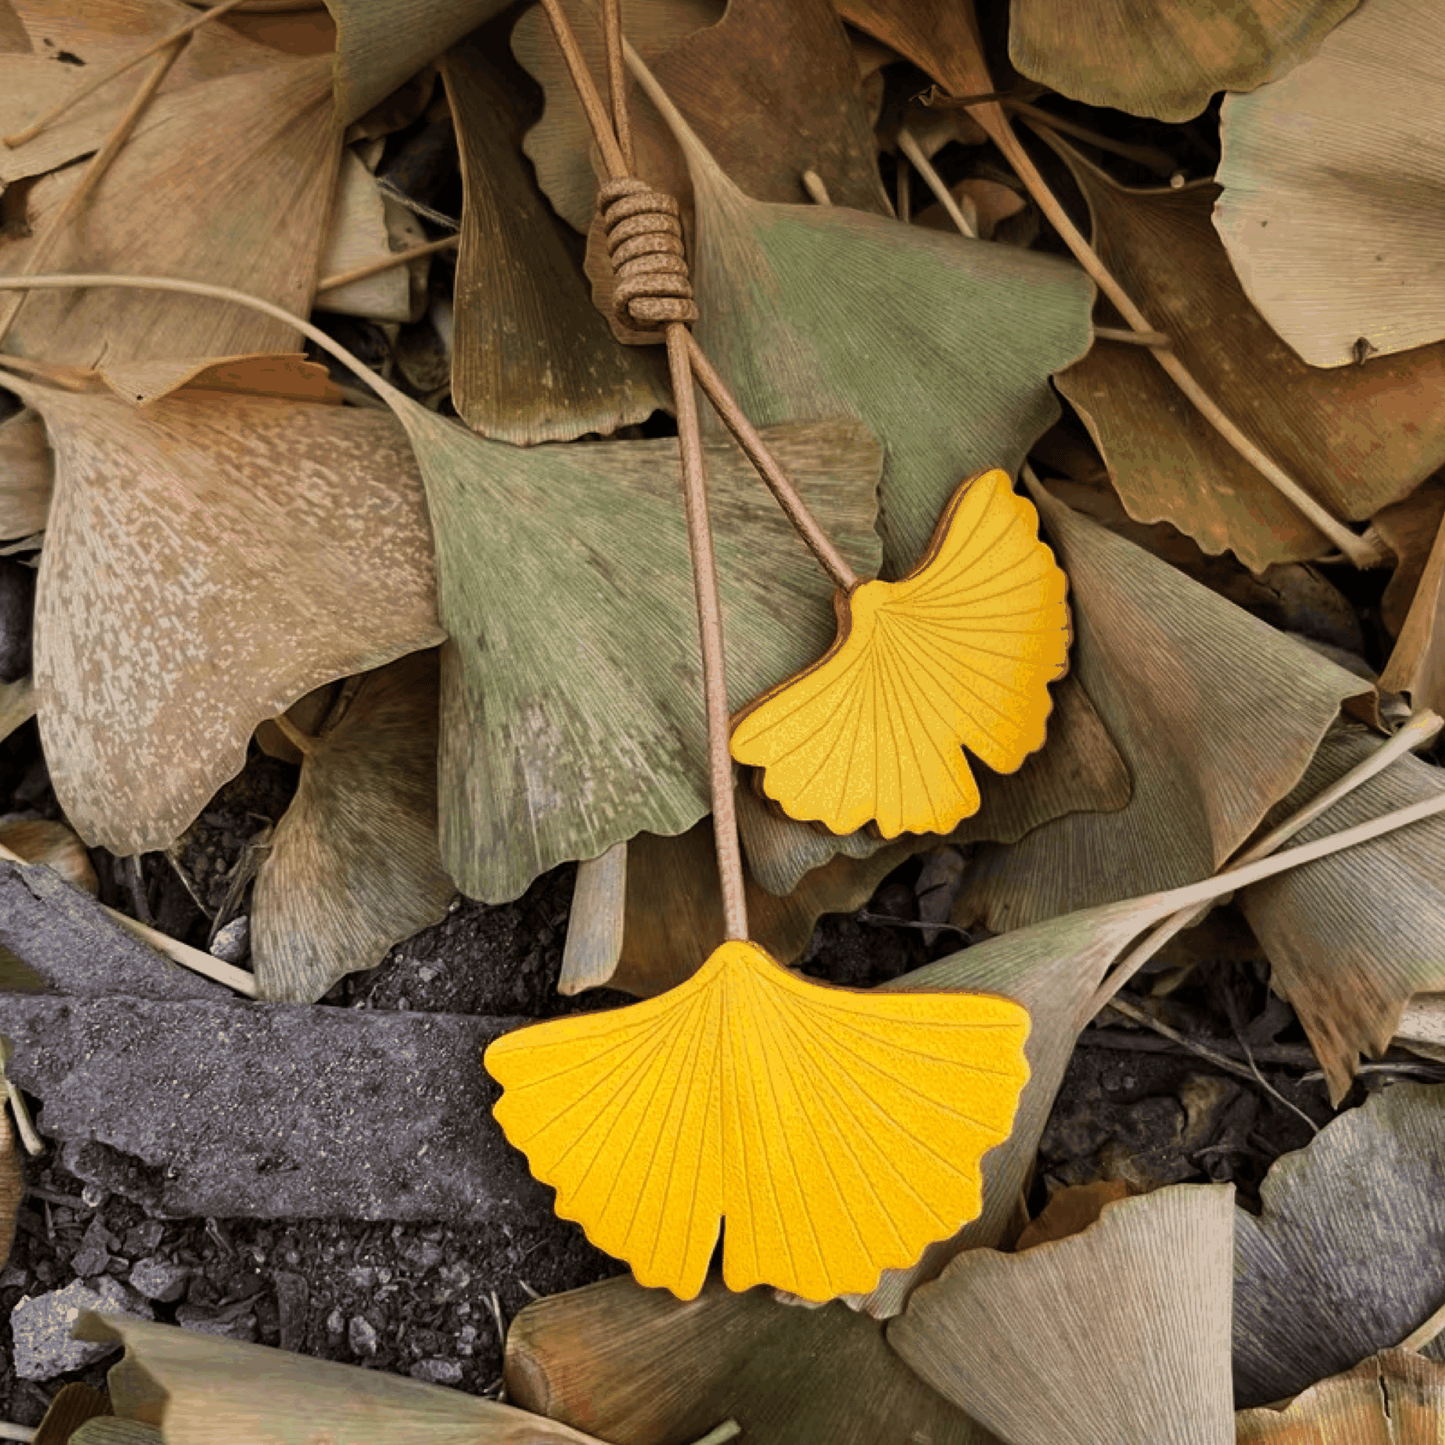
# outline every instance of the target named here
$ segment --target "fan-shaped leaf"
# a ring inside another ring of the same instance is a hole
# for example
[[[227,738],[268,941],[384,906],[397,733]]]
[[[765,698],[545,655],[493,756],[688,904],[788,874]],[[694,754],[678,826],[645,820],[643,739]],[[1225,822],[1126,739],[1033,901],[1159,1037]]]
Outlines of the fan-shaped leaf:
[[[1329,373],[1306,365],[1276,337],[1243,293],[1209,219],[1218,188],[1209,182],[1173,191],[1124,191],[1066,147],[1061,148],[1092,208],[1095,246],[1128,291],[1173,338],[1174,349],[1207,391],[1262,449],[1304,483],[1332,514],[1358,521],[1407,495],[1445,461],[1445,344]],[[1272,563],[1322,555],[1331,545],[1196,413],[1142,348],[1103,341],[1059,378],[1060,390],[1081,412],[1110,466],[1110,474],[1132,516],[1146,522],[1169,520],[1211,553],[1230,548],[1256,572]]]
[[[489,1046],[484,1062],[504,1088],[493,1113],[541,1180],[557,1188],[557,1212],[580,1222],[598,1246],[629,1261],[638,1280],[693,1299],[700,1289],[725,1216],[724,1277],[734,1291],[770,1282],[814,1301],[874,1286],[881,1268],[912,1263],[922,1248],[980,1210],[979,1160],[1008,1136],[1027,1069],[1021,1053],[1029,1016],[1011,1001],[981,995],[856,993],[800,981],[752,943],[727,942],[686,985],[627,1009],[556,1020],[508,1035]]]
[[[905,1314],[888,1327],[887,1341],[927,1383],[1001,1437],[1040,1445],[1227,1445],[1233,1438],[1230,1342],[1234,1217],[1233,1185],[1177,1185],[1105,1206],[1098,1222],[1078,1234],[1013,1255],[973,1249],[954,1259],[940,1279],[916,1291]]]
[[[675,440],[520,449],[484,440],[415,406],[404,412],[426,483],[437,548],[441,618],[453,640],[442,649],[441,830],[443,863],[464,893],[496,903],[517,897],[537,874],[564,860],[594,856],[639,831],[682,832],[707,812],[706,750],[690,575]],[[707,458],[727,642],[728,684],[736,706],[822,652],[829,629],[829,585],[741,454],[729,443],[709,448]],[[879,450],[856,421],[779,427],[770,440],[852,565],[871,571],[877,545],[872,529]]]
[[[1320,1382],[1296,1398],[1284,1409],[1263,1408],[1240,1412],[1236,1417],[1236,1445],[1300,1445],[1304,1442],[1349,1442],[1353,1445],[1391,1445],[1394,1441],[1425,1444],[1438,1436],[1445,1417],[1445,1367],[1408,1350],[1389,1350],[1370,1357],[1353,1369]]]
[[[1311,55],[1329,31],[1357,6],[1360,0],[1255,0],[1223,9],[1211,0],[1091,0],[1083,5],[1052,0],[1011,0],[1009,57],[1021,73],[1075,100],[1169,121],[1185,121],[1199,114],[1217,91],[1251,91]]]
[[[1415,708],[1427,708],[1445,715],[1445,516],[1441,523],[1418,581],[1395,647],[1380,678],[1381,690],[1409,694]]]
[[[650,349],[621,345],[593,303],[578,265],[568,251],[516,147],[516,78],[497,68],[482,37],[472,37],[449,51],[441,66],[456,125],[464,183],[464,206],[454,301],[456,333],[452,364],[453,396],[459,412],[473,429],[493,438],[521,444],[572,439],[591,432],[607,435],[672,405],[662,358]]]
[[[946,832],[979,809],[980,792],[960,749],[965,746],[995,772],[1012,773],[1042,744],[1050,702],[1047,686],[1065,671],[1070,637],[1065,578],[1037,534],[1037,515],[1030,503],[1014,494],[1007,474],[995,469],[962,485],[940,520],[927,552],[910,574],[896,583],[865,582],[838,603],[839,635],[823,659],[744,708],[733,725],[731,748],[736,761],[762,768],[763,787],[794,818],[820,821],[835,833],[849,833],[871,821],[890,839],[902,832]]]
[[[137,410],[109,394],[73,394],[12,381],[46,419],[57,458],[57,483],[37,590],[35,681],[47,762],[64,811],[82,836],[123,855],[163,847],[177,836],[224,780],[239,770],[254,727],[324,681],[370,668],[440,641],[430,537],[419,478],[400,426],[383,413],[255,398],[173,395]]]
[[[940,234],[843,208],[770,205],[751,200],[732,184],[675,110],[670,116],[692,172],[697,218],[693,275],[701,316],[696,337],[756,425],[843,410],[862,419],[887,449],[878,520],[884,543],[884,576],[896,577],[911,568],[924,550],[956,480],[996,466],[1013,473],[1028,447],[1057,413],[1046,377],[1084,352],[1092,287],[1083,274],[1052,258]],[[649,82],[648,95],[667,109],[666,95]]]
[[[1316,366],[1341,366],[1373,353],[1395,353],[1445,338],[1445,277],[1438,263],[1445,226],[1437,207],[1421,201],[1445,187],[1445,17],[1431,0],[1369,0],[1329,35],[1312,60],[1250,95],[1227,97],[1221,115],[1222,159],[1216,176],[1224,188],[1215,222],[1247,294],[1274,329],[1306,362]]]
[[[37,413],[27,409],[0,423],[0,538],[21,538],[43,530],[46,525],[53,482],[53,465],[42,422]]]
[[[954,920],[964,926],[979,917],[998,930],[1209,875],[1251,834],[1269,807],[1297,783],[1342,702],[1362,692],[1361,680],[1040,491],[1035,498],[1061,564],[1069,576],[1076,636],[1073,665],[1131,772],[1134,792],[1126,808],[1110,814],[1072,814],[1037,829],[1007,850],[986,846],[975,856]]]
[[[1261,1185],[1262,1215],[1237,1211],[1233,1349],[1236,1404],[1245,1408],[1292,1396],[1377,1351],[1394,1347],[1441,1303],[1440,1259],[1445,1248],[1445,1087],[1396,1084],[1372,1096],[1362,1108],[1345,1112],[1324,1128],[1308,1148],[1278,1159]],[[1434,1359],[1442,1358],[1440,1339],[1424,1349]]]
[[[296,795],[273,833],[270,849],[256,876],[252,911],[252,952],[260,998],[313,1002],[344,974],[377,966],[393,944],[442,919],[456,890],[441,865],[437,832],[436,765],[438,723],[438,660],[430,649],[407,656],[364,679],[341,720],[309,743]]]
[[[155,101],[152,123],[132,136],[85,204],[85,224],[66,226],[45,259],[56,271],[139,273],[199,280],[247,291],[303,316],[309,310],[331,206],[341,138],[332,113],[326,59],[272,58],[269,64],[205,82]],[[56,362],[81,364],[295,350],[297,335],[283,324],[247,309],[208,299],[156,293],[143,298],[100,290],[32,292],[20,307],[8,339],[11,350]],[[82,171],[74,168],[39,181],[29,195],[31,229],[39,233],[82,178]],[[35,240],[22,238],[0,250],[0,269],[13,273],[25,264]]]

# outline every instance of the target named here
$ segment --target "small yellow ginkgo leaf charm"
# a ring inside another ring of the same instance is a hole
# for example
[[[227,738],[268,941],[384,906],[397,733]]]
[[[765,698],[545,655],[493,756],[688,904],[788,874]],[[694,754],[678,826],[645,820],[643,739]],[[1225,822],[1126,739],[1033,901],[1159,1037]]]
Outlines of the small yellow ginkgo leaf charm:
[[[1012,773],[1043,744],[1051,703],[1047,687],[1066,671],[1070,634],[1066,577],[1037,533],[1037,513],[1030,502],[1014,493],[1008,474],[995,468],[963,484],[952,498],[917,569],[897,582],[868,581],[836,600],[839,634],[824,658],[749,704],[735,719],[730,748],[735,761],[763,768],[763,790],[795,819],[820,822],[840,835],[874,822],[883,836],[951,830],[980,808],[979,790],[960,748],[965,747],[996,772]]]
[[[504,1089],[494,1112],[509,1140],[527,1155],[534,1176],[557,1189],[556,1213],[580,1223],[594,1244],[629,1263],[640,1283],[693,1299],[701,1288],[724,1217],[724,1281],[738,1292],[764,1282],[814,1301],[873,1289],[883,1268],[911,1265],[929,1243],[949,1236],[982,1210],[980,1159],[1009,1135],[1028,1069],[1023,1050],[1030,1020],[1024,1007],[1001,997],[953,993],[853,991],[801,980],[751,942],[722,943],[689,981],[658,997],[623,1009],[550,1021],[506,1035],[488,1047],[484,1064]]]

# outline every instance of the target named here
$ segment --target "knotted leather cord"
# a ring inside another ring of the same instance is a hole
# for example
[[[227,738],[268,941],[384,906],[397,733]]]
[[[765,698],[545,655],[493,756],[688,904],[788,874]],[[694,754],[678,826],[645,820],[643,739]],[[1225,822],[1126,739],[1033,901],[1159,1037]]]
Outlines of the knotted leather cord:
[[[626,117],[624,53],[618,0],[603,0],[603,27],[614,122],[610,121],[560,0],[541,0],[609,176],[597,197],[615,277],[613,317],[626,328],[663,331],[676,406],[690,549],[696,591],[708,730],[710,787],[727,939],[747,938],[746,906],[733,791],[723,640],[714,551],[707,509],[706,478],[693,383],[697,383],[811,551],[841,592],[850,593],[860,581],[819,526],[797,490],[687,328],[698,316],[688,276],[677,202],[631,174],[631,139]]]

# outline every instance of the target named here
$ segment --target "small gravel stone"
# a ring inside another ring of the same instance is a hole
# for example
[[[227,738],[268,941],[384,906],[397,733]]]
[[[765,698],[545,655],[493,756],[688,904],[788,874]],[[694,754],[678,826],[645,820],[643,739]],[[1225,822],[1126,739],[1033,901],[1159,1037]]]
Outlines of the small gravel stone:
[[[169,1303],[181,1299],[191,1272],[187,1266],[155,1256],[149,1256],[136,1262],[130,1272],[129,1283],[141,1294],[150,1300]]]
[[[126,1231],[121,1248],[122,1252],[129,1258],[136,1259],[154,1252],[164,1235],[165,1227],[160,1220],[146,1220]]]
[[[63,1289],[33,1298],[25,1296],[12,1309],[10,1319],[14,1346],[13,1361],[16,1375],[23,1380],[43,1381],[98,1361],[120,1348],[118,1342],[95,1342],[72,1340],[69,1332],[83,1309],[127,1313],[143,1319],[154,1319],[154,1313],[141,1297],[106,1275],[98,1280],[94,1290],[77,1280]]]
[[[434,1357],[418,1361],[410,1367],[409,1373],[412,1378],[439,1385],[456,1386],[460,1384],[463,1376],[462,1364],[454,1360]]]
[[[242,915],[230,921],[217,932],[208,949],[213,956],[233,964],[240,964],[250,952],[249,933],[249,916]]]
[[[364,1316],[353,1316],[348,1323],[348,1342],[353,1353],[358,1356],[370,1356],[376,1353],[379,1342],[377,1330]]]
[[[187,1304],[176,1307],[175,1323],[183,1328],[196,1332],[253,1342],[257,1335],[257,1322],[254,1313],[248,1311],[240,1314],[219,1313],[209,1308]]]

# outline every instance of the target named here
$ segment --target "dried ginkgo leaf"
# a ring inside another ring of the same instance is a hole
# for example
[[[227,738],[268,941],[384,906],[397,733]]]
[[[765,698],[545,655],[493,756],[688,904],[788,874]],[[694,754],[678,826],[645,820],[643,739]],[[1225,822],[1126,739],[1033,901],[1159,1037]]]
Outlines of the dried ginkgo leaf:
[[[107,393],[77,394],[11,381],[45,417],[57,458],[57,485],[37,587],[35,679],[44,746],[57,796],[80,835],[121,855],[162,848],[181,832],[225,780],[240,770],[254,728],[316,686],[440,642],[431,541],[420,480],[402,429],[384,412],[181,391],[138,409]]]
[[[504,0],[383,0],[325,0],[337,27],[334,79],[336,113],[341,126],[350,125],[399,88],[416,73],[466,35],[505,8]]]
[[[0,1099],[0,1268],[7,1261],[14,1239],[19,1208],[24,1192],[24,1176],[14,1131],[9,1115]]]
[[[900,577],[920,558],[958,480],[996,466],[1013,474],[1029,446],[1058,413],[1047,377],[1086,351],[1092,286],[1080,271],[1051,257],[949,236],[840,207],[768,205],[748,198],[728,179],[660,89],[647,80],[648,93],[677,132],[692,174],[698,223],[692,274],[701,316],[696,337],[755,425],[843,411],[861,418],[886,447],[878,526],[884,541],[884,577]]]
[[[104,1420],[111,1425],[124,1424],[135,1429],[150,1429],[132,1422],[119,1422],[112,1418],[108,1391],[94,1389],[81,1382],[72,1382],[61,1387],[52,1399],[33,1437],[33,1445],[96,1445],[96,1436],[81,1433],[87,1422]],[[151,1438],[158,1439],[159,1432],[153,1430]],[[131,1445],[126,1440],[116,1445]]]
[[[1083,5],[1052,0],[1011,0],[1008,50],[1013,64],[1023,74],[1077,101],[1179,123],[1198,115],[1217,91],[1251,91],[1308,57],[1332,29],[1359,4],[1359,0],[1257,0],[1224,8],[1208,0],[1094,0]]]
[[[1334,367],[1416,347],[1445,338],[1445,279],[1438,264],[1443,225],[1437,209],[1420,201],[1445,185],[1445,19],[1432,0],[1368,0],[1326,37],[1317,54],[1282,78],[1248,95],[1228,96],[1221,112],[1222,157],[1216,177],[1224,189],[1214,219],[1246,292],[1275,331],[1310,365]]]
[[[888,1326],[888,1342],[923,1380],[1002,1438],[1037,1445],[1227,1445],[1234,1439],[1230,1352],[1234,1219],[1233,1186],[1185,1184],[1107,1205],[1096,1223],[1078,1234],[1013,1255],[975,1249],[958,1256],[938,1280],[916,1291],[905,1314]]]
[[[499,1402],[416,1380],[118,1314],[83,1312],[74,1330],[76,1338],[124,1343],[127,1353],[107,1376],[115,1415],[159,1424],[171,1445],[219,1441],[265,1440],[270,1445],[306,1445],[322,1435],[339,1442],[362,1441],[373,1445],[602,1445],[592,1437]]]
[[[1346,1111],[1325,1127],[1307,1148],[1278,1158],[1260,1187],[1262,1212],[1258,1218],[1241,1209],[1237,1215],[1233,1347],[1236,1403],[1243,1409],[1296,1395],[1321,1379],[1348,1370],[1365,1357],[1398,1344],[1441,1304],[1440,1241],[1445,1235],[1445,1087],[1397,1083],[1373,1095],[1363,1107]],[[1423,1352],[1440,1360],[1442,1342],[1438,1337]]]
[[[1445,822],[1433,820],[1243,891],[1240,900],[1247,920],[1271,962],[1273,987],[1291,1002],[1322,1065],[1336,1105],[1350,1087],[1362,1051],[1378,1056],[1389,1046],[1404,1006],[1412,994],[1445,989],[1445,901],[1439,882],[1445,875]],[[1297,836],[1304,841],[1445,792],[1443,771],[1408,755],[1362,785]],[[1284,816],[1368,757],[1379,743],[1360,727],[1332,727],[1295,791],[1278,808]]]
[[[1037,534],[1037,513],[1029,502],[1014,493],[1008,474],[996,469],[963,483],[941,517],[926,552],[914,570],[897,582],[867,581],[836,603],[839,636],[821,660],[748,705],[734,720],[730,746],[735,761],[761,768],[763,787],[795,819],[820,821],[834,833],[849,833],[872,821],[886,839],[905,831],[945,833],[979,809],[980,794],[962,747],[998,774],[1015,772],[1042,744],[1051,703],[1047,687],[1066,670],[1070,635],[1066,578]]]
[[[1008,1136],[1028,1069],[1022,1053],[1029,1015],[1013,1001],[985,995],[854,992],[801,980],[749,942],[722,943],[694,978],[667,993],[624,1009],[553,1020],[504,1036],[486,1049],[485,1064],[504,1090],[493,1114],[540,1180],[556,1188],[558,1215],[578,1221],[597,1246],[629,1262],[638,1281],[692,1299],[700,1290],[724,1218],[723,1273],[730,1290],[768,1282],[812,1301],[873,1287],[882,1268],[909,1265],[924,1247],[976,1215],[981,1205],[980,1159]]]
[[[1441,527],[1445,522],[1445,479],[1431,478],[1407,499],[1378,513],[1372,523],[1397,560],[1380,602],[1381,619],[1390,635],[1398,638]]]
[[[1314,1441],[1357,1445],[1433,1445],[1445,1420],[1445,1367],[1410,1350],[1397,1349],[1371,1356],[1353,1369],[1319,1382],[1284,1407],[1240,1411],[1236,1416],[1236,1445],[1310,1445]]]
[[[36,714],[37,706],[32,677],[26,676],[9,683],[0,682],[0,742],[6,738],[25,722]]]
[[[954,921],[964,927],[981,918],[995,931],[1209,875],[1245,840],[1272,804],[1296,785],[1343,701],[1365,690],[1358,678],[1039,490],[1034,494],[1053,546],[1069,577],[1076,638],[1072,664],[1130,770],[1134,788],[1127,807],[1108,814],[1070,814],[1036,829],[1007,849],[985,845],[973,859]]]
[[[1445,715],[1445,516],[1440,526],[1420,577],[1394,649],[1380,677],[1380,686],[1383,690],[1408,694],[1415,708],[1427,708]]]
[[[500,69],[483,37],[472,36],[447,52],[441,67],[455,123],[463,178],[464,200],[454,299],[455,337],[451,367],[453,402],[470,427],[486,436],[518,444],[572,440],[588,432],[607,435],[671,406],[665,363],[654,349],[621,345],[592,301],[577,262],[569,253],[517,147],[516,78]]]
[[[565,860],[592,857],[640,831],[682,832],[709,811],[692,588],[674,440],[515,448],[476,436],[418,406],[401,409],[427,486],[428,509],[436,539],[440,616],[452,639],[442,650],[440,809],[443,861],[462,893],[494,903],[516,898],[539,873]],[[729,441],[706,449],[732,704],[739,705],[824,650],[831,616],[829,584],[739,451]],[[859,423],[843,419],[774,429],[768,439],[851,564],[873,571],[878,543],[873,527],[879,449]]]
[[[1404,498],[1445,461],[1445,343],[1331,372],[1305,365],[1273,332],[1243,292],[1209,218],[1219,188],[1207,181],[1178,190],[1130,191],[1117,186],[1070,148],[1056,142],[1088,200],[1094,223],[1094,245],[1121,283],[1171,337],[1174,350],[1215,400],[1265,452],[1298,478],[1333,515],[1359,521]],[[1100,340],[1090,353],[1058,378],[1059,388],[1081,413],[1110,467],[1110,475],[1131,515],[1145,522],[1169,520],[1211,553],[1230,548],[1252,569],[1325,554],[1333,546],[1192,408],[1142,347]]]
[[[393,944],[442,919],[456,890],[441,864],[437,830],[438,658],[431,649],[402,658],[363,679],[339,722],[307,743],[296,794],[276,828],[255,880],[251,918],[252,960],[261,999],[314,1002],[345,974],[377,966]]]
[[[43,423],[36,412],[26,409],[0,423],[0,538],[21,538],[42,531],[46,525],[53,482],[53,463]]]
[[[342,141],[331,108],[327,60],[272,57],[270,63],[156,98],[151,123],[132,136],[85,203],[81,223],[63,228],[44,264],[68,272],[135,272],[195,279],[248,291],[303,316],[310,310]],[[111,290],[31,293],[21,305],[9,335],[10,350],[63,363],[211,356],[296,349],[297,333],[279,321],[215,300],[176,295],[122,296]],[[39,181],[28,194],[30,230],[43,234],[47,219],[81,181],[83,168],[72,168]],[[26,264],[34,239],[18,239],[0,249],[0,269],[13,274]]]
[[[700,1439],[726,1419],[736,1421],[749,1445],[875,1445],[884,1440],[928,1441],[932,1445],[998,1445],[991,1436],[920,1381],[886,1345],[880,1326],[835,1303],[814,1310],[788,1307],[761,1290],[735,1295],[711,1277],[696,1300],[686,1304],[623,1276],[540,1300],[520,1311],[508,1332],[504,1370],[508,1398],[527,1409],[626,1445],[670,1445]]]
[[[221,359],[176,359],[133,361],[108,361],[98,368],[99,378],[121,399],[140,407],[182,390],[192,399],[208,396],[272,397],[291,401],[341,405],[343,393],[331,382],[326,367],[296,354],[262,354]]]
[[[86,848],[72,829],[62,822],[42,819],[21,818],[12,820],[0,820],[0,845],[26,862],[48,866],[73,886],[95,896],[99,894],[98,880]]]

